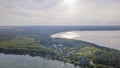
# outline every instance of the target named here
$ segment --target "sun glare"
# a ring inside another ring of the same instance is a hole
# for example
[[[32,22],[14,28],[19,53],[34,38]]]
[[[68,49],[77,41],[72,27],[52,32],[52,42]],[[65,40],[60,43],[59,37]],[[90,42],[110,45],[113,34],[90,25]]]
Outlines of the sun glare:
[[[73,18],[75,16],[77,12],[76,13],[77,9],[76,10],[78,0],[64,0],[64,7],[67,9],[65,9],[67,13],[65,14],[70,14]]]
[[[72,7],[76,5],[75,4],[77,0],[64,0],[65,5],[70,6],[68,7]]]
[[[62,38],[72,39],[78,36],[78,34],[73,32],[66,32],[66,33],[62,35],[61,34]]]

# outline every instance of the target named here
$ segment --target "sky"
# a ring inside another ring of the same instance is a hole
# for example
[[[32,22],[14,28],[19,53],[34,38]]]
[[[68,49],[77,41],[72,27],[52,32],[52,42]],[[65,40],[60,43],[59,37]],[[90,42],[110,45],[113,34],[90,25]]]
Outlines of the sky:
[[[0,26],[24,26],[31,25],[29,26],[37,25],[35,26],[42,25],[67,25],[65,26],[74,25],[120,25],[120,0],[0,0]]]

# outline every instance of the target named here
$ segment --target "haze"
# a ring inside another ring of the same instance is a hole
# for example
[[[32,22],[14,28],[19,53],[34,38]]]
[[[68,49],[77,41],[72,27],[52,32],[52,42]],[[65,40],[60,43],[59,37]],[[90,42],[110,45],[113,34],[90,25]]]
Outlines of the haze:
[[[120,6],[120,0],[0,0],[0,26],[4,26],[9,25],[13,26],[13,25],[17,26],[22,25],[57,25],[120,25]]]

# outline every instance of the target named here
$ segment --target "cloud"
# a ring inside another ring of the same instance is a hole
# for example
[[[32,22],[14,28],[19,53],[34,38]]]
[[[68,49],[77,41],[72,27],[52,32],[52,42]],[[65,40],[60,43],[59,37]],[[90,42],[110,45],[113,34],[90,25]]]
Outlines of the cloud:
[[[120,0],[0,0],[0,25],[120,25]]]

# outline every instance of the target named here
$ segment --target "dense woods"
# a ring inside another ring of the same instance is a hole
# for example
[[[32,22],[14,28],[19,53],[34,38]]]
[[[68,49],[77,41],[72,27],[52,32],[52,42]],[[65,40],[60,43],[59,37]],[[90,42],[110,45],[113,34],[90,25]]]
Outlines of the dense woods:
[[[51,58],[55,57],[53,58],[57,57],[57,53],[56,53],[52,50],[51,50],[48,48],[42,45],[41,45],[35,41],[35,40],[31,38],[23,37],[19,36],[19,37],[14,38],[10,40],[0,41],[0,51],[1,53],[10,54],[25,54],[23,55],[27,54],[33,56],[41,56]],[[53,55],[55,56],[50,56]]]

